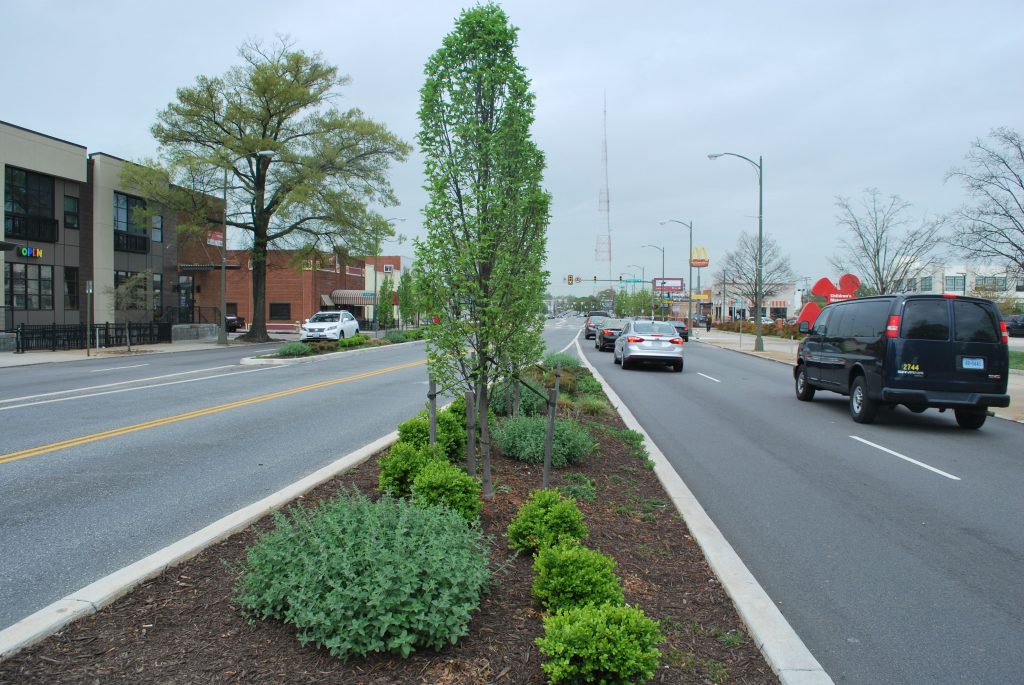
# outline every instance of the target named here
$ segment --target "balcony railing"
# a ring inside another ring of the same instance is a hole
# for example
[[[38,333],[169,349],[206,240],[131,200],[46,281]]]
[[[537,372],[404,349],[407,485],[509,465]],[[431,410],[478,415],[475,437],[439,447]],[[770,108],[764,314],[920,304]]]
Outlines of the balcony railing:
[[[7,239],[17,239],[51,243],[57,243],[58,221],[52,218],[5,213],[5,235]]]
[[[137,253],[145,254],[149,252],[149,237],[142,235],[132,234],[124,231],[114,230],[114,247],[115,251]]]

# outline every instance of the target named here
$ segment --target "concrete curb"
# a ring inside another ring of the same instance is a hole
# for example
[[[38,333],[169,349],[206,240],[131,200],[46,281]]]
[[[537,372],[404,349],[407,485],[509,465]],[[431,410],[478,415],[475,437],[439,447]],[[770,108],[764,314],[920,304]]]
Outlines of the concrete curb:
[[[77,619],[97,612],[142,583],[158,575],[167,569],[193,557],[208,547],[247,527],[271,511],[278,509],[333,477],[361,463],[377,452],[397,442],[398,432],[392,432],[324,467],[267,497],[226,516],[198,531],[65,597],[34,613],[0,632],[0,661],[50,636]]]
[[[583,363],[600,382],[605,392],[628,427],[643,434],[646,447],[655,464],[655,472],[701,548],[709,564],[733,602],[750,635],[772,669],[784,685],[825,685],[834,683],[796,633],[739,557],[664,455],[622,401],[582,353],[576,337],[577,352]]]

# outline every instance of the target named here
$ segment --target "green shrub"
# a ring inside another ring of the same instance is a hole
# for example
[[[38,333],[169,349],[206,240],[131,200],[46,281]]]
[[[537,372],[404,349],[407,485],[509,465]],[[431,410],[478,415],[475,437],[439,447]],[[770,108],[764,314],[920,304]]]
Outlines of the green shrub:
[[[614,571],[617,562],[602,553],[572,542],[541,549],[535,557],[533,568],[535,573],[532,589],[533,596],[550,612],[591,604],[623,604],[624,596],[619,580]]]
[[[542,365],[550,369],[554,369],[559,363],[563,369],[579,369],[582,365],[579,359],[574,355],[561,352],[554,352],[545,356]]]
[[[338,349],[344,349],[362,346],[368,343],[369,339],[368,337],[362,334],[357,334],[348,338],[340,339],[337,343]]]
[[[283,345],[276,350],[275,356],[282,357],[294,357],[309,356],[312,352],[311,348],[305,343],[301,342],[291,342]]]
[[[661,654],[656,645],[663,640],[657,623],[649,618],[638,608],[605,604],[567,609],[544,617],[544,636],[535,641],[547,659],[542,668],[548,675],[550,683],[644,683],[652,678],[658,666]]]
[[[543,386],[533,381],[526,383],[520,382],[520,404],[519,408],[521,416],[532,416],[546,414],[547,410],[547,400],[548,392]],[[500,384],[494,387],[490,392],[490,407],[499,415],[507,416],[511,414],[514,380],[512,383]],[[530,390],[527,385],[533,388],[536,392]]]
[[[534,417],[522,416],[505,419],[498,427],[494,434],[495,443],[503,454],[512,458],[530,463],[542,463],[544,458],[544,446],[547,430],[547,417]],[[596,443],[585,427],[575,421],[567,419],[555,419],[551,463],[557,468],[576,463],[596,448]]]
[[[409,443],[400,441],[395,443],[379,461],[379,477],[378,486],[381,492],[390,494],[396,497],[405,497],[411,494],[414,479],[426,465],[432,461],[447,460],[446,455],[436,446],[425,445],[421,447],[417,447]]]
[[[386,651],[406,656],[418,648],[440,649],[468,633],[468,625],[489,576],[486,542],[479,528],[445,507],[422,508],[386,496],[374,502],[359,494],[328,500],[315,509],[292,508],[288,514],[275,513],[276,527],[249,549],[234,599],[250,617],[281,620],[296,627],[299,642],[325,648],[334,656],[344,658]]]
[[[483,505],[480,498],[481,486],[478,480],[461,469],[447,462],[441,461],[431,461],[423,467],[413,481],[412,492],[412,501],[420,506],[443,505],[452,509],[469,521],[478,519]]]
[[[323,354],[335,352],[339,349],[337,341],[323,340],[318,340],[305,343],[310,349],[312,354]]]
[[[604,392],[600,382],[591,375],[587,374],[581,374],[576,381],[575,391],[577,395],[591,395],[596,396],[604,400]]]
[[[460,461],[465,453],[466,443],[465,415],[461,417],[449,411],[442,411],[437,414],[436,438],[437,444],[450,461]],[[429,416],[427,410],[423,410],[417,416],[398,425],[399,440],[410,444],[421,449],[429,444]]]
[[[591,502],[596,500],[596,482],[581,473],[575,472],[565,474],[562,485],[558,486],[558,490],[562,495],[576,499]]]
[[[614,412],[611,406],[605,398],[591,395],[584,395],[577,400],[576,405],[576,409],[583,415],[595,417],[607,417],[612,416]]]
[[[396,330],[392,330],[385,333],[384,339],[393,344],[406,342],[405,334],[401,331]]]
[[[548,489],[534,491],[528,501],[524,503],[513,520],[509,525],[506,532],[509,545],[512,549],[522,552],[535,551],[565,541],[578,541],[587,537],[588,531],[582,516],[573,499],[563,499],[557,491]]]
[[[424,330],[421,326],[421,328],[416,328],[405,331],[403,334],[406,341],[422,340],[424,337]]]

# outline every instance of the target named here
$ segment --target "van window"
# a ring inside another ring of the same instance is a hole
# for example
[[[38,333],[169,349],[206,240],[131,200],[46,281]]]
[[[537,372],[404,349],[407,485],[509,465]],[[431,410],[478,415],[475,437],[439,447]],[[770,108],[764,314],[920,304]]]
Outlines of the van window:
[[[884,334],[887,322],[888,313],[891,307],[891,300],[882,300],[878,301],[868,301],[860,302],[850,306],[855,313],[855,317],[851,322],[848,314],[844,322],[844,327],[851,331],[850,336],[861,338],[879,338]]]
[[[834,308],[825,308],[820,314],[815,322],[813,329],[813,333],[816,335],[824,335],[827,333],[829,320]]]
[[[949,340],[949,325],[947,301],[940,299],[925,299],[923,300],[911,300],[906,302],[901,322],[901,337],[907,339],[930,340]]]
[[[847,337],[849,334],[849,328],[848,324],[852,319],[849,305],[836,307],[829,321],[829,328],[828,337]]]
[[[1001,338],[994,309],[977,302],[958,300],[953,302],[953,310],[955,326],[955,341],[995,343],[1000,342]]]

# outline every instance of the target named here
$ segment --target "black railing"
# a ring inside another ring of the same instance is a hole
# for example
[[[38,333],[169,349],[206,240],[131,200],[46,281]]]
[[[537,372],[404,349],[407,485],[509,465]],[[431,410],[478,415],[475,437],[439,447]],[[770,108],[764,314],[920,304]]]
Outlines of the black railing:
[[[202,307],[196,306],[190,307],[170,306],[164,308],[158,321],[174,324],[207,323],[218,324],[219,318],[219,308],[215,307]]]
[[[148,322],[150,323],[106,323],[93,326],[87,331],[88,327],[84,324],[64,325],[33,325],[19,324],[15,329],[16,352],[20,353],[31,350],[85,349],[86,345],[104,347],[116,347],[127,346],[129,338],[132,345],[140,345],[172,342],[172,328],[170,323]]]
[[[17,239],[53,243],[57,243],[58,221],[52,218],[5,213],[5,233],[7,239]]]
[[[115,251],[145,254],[149,252],[149,239],[147,236],[134,234],[123,231],[114,230],[114,247]]]

